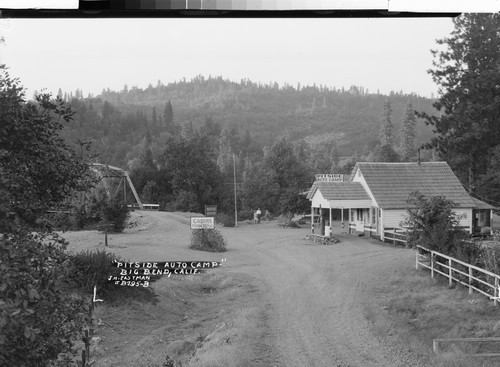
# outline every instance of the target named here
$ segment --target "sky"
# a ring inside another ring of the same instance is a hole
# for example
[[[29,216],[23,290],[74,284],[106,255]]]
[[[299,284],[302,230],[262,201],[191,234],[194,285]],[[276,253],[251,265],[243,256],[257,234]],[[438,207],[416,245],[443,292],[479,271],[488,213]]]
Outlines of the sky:
[[[97,96],[103,89],[122,90],[124,86],[146,88],[151,83],[154,87],[159,80],[164,84],[198,76],[219,76],[237,82],[245,78],[255,82],[297,85],[323,85],[336,88],[361,86],[372,92],[388,93],[392,90],[418,94],[425,97],[437,96],[438,88],[427,71],[432,65],[431,49],[437,48],[436,40],[449,36],[454,27],[451,18],[365,18],[361,19],[309,18],[239,18],[183,19],[179,18],[145,19],[109,19],[0,19],[0,35],[5,41],[0,47],[0,64],[6,64],[11,76],[19,78],[29,97],[36,91],[44,90],[56,94],[59,88],[66,93],[80,88],[86,97],[89,93]]]

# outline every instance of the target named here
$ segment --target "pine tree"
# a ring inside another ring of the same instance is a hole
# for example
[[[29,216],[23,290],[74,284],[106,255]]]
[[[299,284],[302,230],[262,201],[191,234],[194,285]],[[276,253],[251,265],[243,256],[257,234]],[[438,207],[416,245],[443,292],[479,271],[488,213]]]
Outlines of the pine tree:
[[[152,137],[149,129],[146,123],[146,137],[145,135],[146,141],[146,146],[149,147],[151,146],[152,142]]]
[[[459,178],[471,188],[475,187],[480,192],[482,176],[489,173],[488,163],[493,151],[500,141],[500,126],[499,121],[500,101],[499,97],[500,85],[500,75],[499,71],[500,59],[500,14],[480,14],[465,14],[453,19],[454,29],[449,37],[436,41],[445,50],[434,50],[434,68],[429,70],[434,82],[440,86],[440,98],[433,105],[442,115],[433,116],[423,113],[418,114],[425,119],[426,124],[433,126],[436,135],[426,147],[437,149],[443,159],[447,161]],[[500,198],[500,193],[488,190],[490,197]]]
[[[415,153],[415,135],[416,119],[415,112],[411,103],[408,103],[404,120],[402,121],[401,128],[401,136],[400,140],[399,153],[402,161],[407,161],[413,157]]]
[[[335,172],[336,168],[338,167],[339,161],[339,155],[337,147],[337,144],[334,142],[332,142],[331,151],[330,156],[332,165],[331,166],[331,172]]]
[[[219,152],[217,160],[217,165],[219,168],[220,172],[224,173],[228,173],[232,163],[232,154],[233,154],[230,143],[230,138],[228,133],[226,129],[223,129],[219,137]]]
[[[193,139],[194,131],[191,121],[186,121],[182,123],[181,130],[181,136],[185,141]]]
[[[154,127],[158,126],[158,119],[156,110],[155,106],[153,106],[152,117],[152,124]]]
[[[380,131],[380,136],[381,146],[388,145],[393,146],[393,127],[391,119],[392,110],[390,101],[386,101],[384,104],[383,111],[381,118]]]
[[[173,132],[174,130],[173,110],[172,107],[170,100],[166,103],[166,104],[164,112],[164,116],[163,118],[166,129],[169,132]]]

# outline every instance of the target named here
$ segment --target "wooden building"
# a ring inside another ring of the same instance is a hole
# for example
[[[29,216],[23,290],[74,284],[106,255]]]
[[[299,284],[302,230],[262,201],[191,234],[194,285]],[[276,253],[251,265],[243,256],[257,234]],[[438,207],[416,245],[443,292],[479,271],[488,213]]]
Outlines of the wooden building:
[[[366,162],[357,162],[348,180],[340,182],[325,182],[315,181],[310,190],[307,197],[311,201],[312,231],[316,234],[328,236],[331,231],[338,232],[351,232],[366,233],[384,240],[384,228],[401,227],[408,208],[407,199],[412,192],[418,191],[427,197],[438,196],[443,196],[454,202],[457,206],[454,210],[457,215],[465,214],[459,225],[465,227],[471,234],[482,226],[491,226],[492,206],[470,196],[460,182],[446,162],[396,163]]]

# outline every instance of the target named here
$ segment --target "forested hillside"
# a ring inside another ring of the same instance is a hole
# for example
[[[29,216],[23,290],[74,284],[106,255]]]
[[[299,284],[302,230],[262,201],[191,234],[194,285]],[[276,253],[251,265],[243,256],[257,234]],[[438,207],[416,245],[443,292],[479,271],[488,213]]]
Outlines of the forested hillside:
[[[310,187],[316,173],[349,173],[355,161],[411,161],[417,159],[417,148],[431,139],[431,129],[416,118],[415,111],[433,113],[432,101],[422,97],[393,92],[388,96],[370,92],[360,87],[352,87],[348,90],[314,86],[262,85],[246,80],[236,83],[219,77],[206,79],[200,76],[190,81],[182,81],[165,85],[160,82],[143,90],[125,85],[122,91],[104,90],[101,95],[84,98],[80,90],[71,93],[59,91],[59,96],[70,104],[75,113],[74,120],[61,133],[70,142],[89,142],[95,156],[94,161],[128,169],[142,201],[160,204],[160,209],[201,211],[204,205],[217,203],[222,211],[228,213],[234,212],[234,200],[232,189],[236,173],[239,209],[247,210],[261,206],[280,213],[295,212],[308,205],[299,194]],[[432,152],[422,152],[422,159],[430,159]]]
[[[220,78],[205,78],[200,76],[188,81],[181,81],[165,85],[158,81],[155,87],[151,85],[145,89],[123,87],[121,91],[102,90],[101,95],[91,98],[82,98],[81,90],[71,94],[60,92],[72,105],[77,112],[76,123],[65,131],[65,137],[91,140],[101,162],[126,167],[139,154],[139,145],[145,137],[147,129],[152,134],[153,154],[156,160],[167,132],[174,133],[174,124],[179,128],[185,125],[200,133],[223,128],[228,130],[235,153],[242,158],[247,155],[262,156],[262,147],[272,145],[277,138],[285,136],[291,143],[304,140],[310,144],[316,144],[326,141],[335,142],[339,157],[367,155],[379,142],[380,121],[384,103],[390,101],[392,108],[392,119],[396,144],[407,104],[411,103],[415,110],[433,113],[432,101],[426,98],[394,92],[387,96],[353,86],[349,90],[328,88],[321,86],[296,86],[272,84],[262,85],[246,80],[236,83]],[[422,123],[416,122],[416,144],[420,145],[432,136],[431,130]]]

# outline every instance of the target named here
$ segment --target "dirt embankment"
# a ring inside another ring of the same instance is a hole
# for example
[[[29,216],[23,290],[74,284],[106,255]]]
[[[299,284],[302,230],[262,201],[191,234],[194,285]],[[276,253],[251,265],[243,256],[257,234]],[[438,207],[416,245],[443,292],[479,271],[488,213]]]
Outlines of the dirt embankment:
[[[339,245],[323,246],[311,243],[304,239],[309,229],[282,229],[273,222],[264,222],[258,225],[241,223],[237,228],[220,228],[229,243],[228,251],[223,254],[204,253],[189,250],[187,246],[190,238],[189,215],[180,213],[140,212],[137,226],[126,230],[123,234],[109,236],[109,247],[122,257],[135,261],[214,260],[227,259],[223,268],[217,270],[217,274],[242,282],[244,294],[236,292],[237,285],[233,284],[232,291],[210,296],[209,306],[217,310],[217,303],[223,304],[226,314],[242,319],[254,317],[259,326],[256,333],[247,336],[246,342],[250,349],[245,361],[237,365],[297,367],[310,366],[357,366],[364,367],[419,366],[423,365],[415,356],[389,345],[372,334],[363,313],[363,302],[370,302],[370,291],[377,282],[381,282],[396,269],[413,266],[414,256],[411,251],[384,246],[356,237],[344,237]],[[79,232],[65,234],[74,249],[102,247],[103,234]],[[200,331],[203,323],[219,325],[225,314],[204,318],[187,313],[181,317],[198,317],[192,330],[204,334],[198,351],[208,353],[207,330]],[[237,309],[246,307],[252,310],[244,315],[235,313]],[[172,340],[167,337],[158,337],[166,344]],[[163,287],[167,287],[168,280],[162,280]]]

